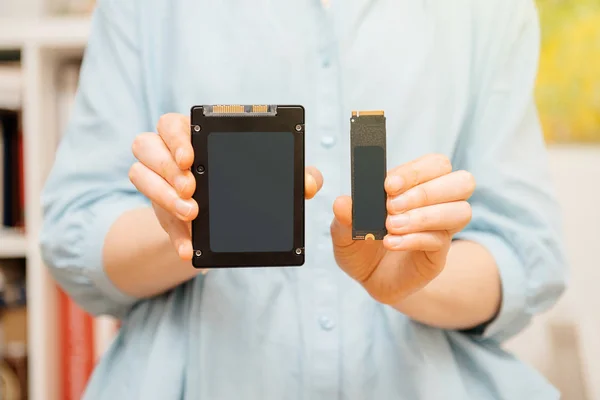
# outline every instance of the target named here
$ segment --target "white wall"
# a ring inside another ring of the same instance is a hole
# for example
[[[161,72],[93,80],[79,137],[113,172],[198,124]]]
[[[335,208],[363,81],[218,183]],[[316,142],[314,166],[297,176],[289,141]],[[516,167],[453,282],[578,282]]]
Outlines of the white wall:
[[[554,309],[539,318],[522,334],[510,342],[507,347],[538,368],[562,391],[564,400],[600,400],[600,260],[600,173],[600,146],[562,145],[550,147],[550,159],[559,199],[562,203],[566,245],[571,269],[571,275],[569,287],[564,297]]]

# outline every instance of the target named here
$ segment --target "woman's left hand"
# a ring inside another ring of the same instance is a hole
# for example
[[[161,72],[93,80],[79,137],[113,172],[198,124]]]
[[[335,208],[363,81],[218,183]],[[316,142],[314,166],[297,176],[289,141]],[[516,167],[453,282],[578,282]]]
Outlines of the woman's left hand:
[[[352,199],[346,195],[335,200],[334,207],[335,217],[331,229],[335,257],[339,266],[350,276],[362,284],[372,297],[385,304],[396,304],[425,286],[443,270],[453,235],[463,229],[471,221],[471,209],[467,200],[475,189],[475,178],[467,171],[452,171],[451,163],[446,156],[431,154],[397,167],[389,172],[385,182],[385,188],[388,197],[386,226],[389,234],[381,241],[352,241]]]

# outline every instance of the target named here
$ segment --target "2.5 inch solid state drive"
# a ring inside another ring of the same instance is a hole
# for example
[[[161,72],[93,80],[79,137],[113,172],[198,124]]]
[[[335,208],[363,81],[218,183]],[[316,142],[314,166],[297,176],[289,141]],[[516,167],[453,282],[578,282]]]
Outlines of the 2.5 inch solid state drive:
[[[197,183],[194,197],[199,207],[198,217],[192,222],[193,264],[196,268],[208,268],[302,266],[305,260],[304,203],[304,147],[305,117],[304,108],[299,105],[234,105],[198,105],[191,109],[191,140],[195,155],[192,170]]]

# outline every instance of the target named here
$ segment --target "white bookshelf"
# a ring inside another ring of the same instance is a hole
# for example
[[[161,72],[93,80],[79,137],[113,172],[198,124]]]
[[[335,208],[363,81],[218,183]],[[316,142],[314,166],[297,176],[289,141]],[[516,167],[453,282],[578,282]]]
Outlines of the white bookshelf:
[[[25,174],[25,193],[26,235],[12,230],[0,230],[0,258],[25,257],[27,269],[28,317],[29,395],[30,400],[59,400],[59,363],[57,325],[57,294],[54,282],[42,261],[37,239],[42,221],[40,198],[46,176],[51,166],[58,127],[56,75],[57,70],[62,63],[83,54],[89,32],[90,23],[87,17],[52,17],[39,14],[31,18],[0,18],[0,50],[20,50],[23,76],[23,102],[22,107]]]

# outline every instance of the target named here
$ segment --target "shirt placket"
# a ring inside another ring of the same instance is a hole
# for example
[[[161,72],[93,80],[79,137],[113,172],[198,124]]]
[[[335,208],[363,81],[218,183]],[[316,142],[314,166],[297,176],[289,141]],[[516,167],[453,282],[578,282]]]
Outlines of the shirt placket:
[[[331,254],[330,226],[332,219],[332,204],[340,189],[339,179],[340,173],[340,136],[341,132],[340,113],[339,68],[336,55],[336,40],[332,15],[333,10],[331,0],[320,0],[317,49],[316,102],[313,111],[315,124],[313,128],[318,138],[316,149],[319,168],[323,174],[326,183],[323,187],[323,192],[318,196],[323,202],[319,206],[319,217],[316,245],[317,256],[313,273],[313,319],[312,335],[313,339],[311,374],[311,381],[313,385],[313,393],[324,399],[337,398],[340,392],[339,384],[340,364],[340,348],[338,290],[334,280],[335,265]]]

